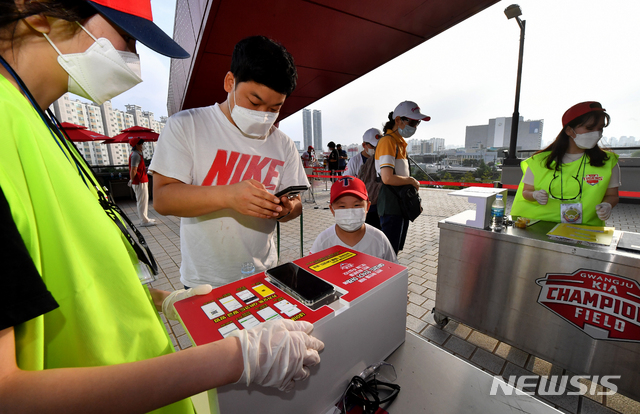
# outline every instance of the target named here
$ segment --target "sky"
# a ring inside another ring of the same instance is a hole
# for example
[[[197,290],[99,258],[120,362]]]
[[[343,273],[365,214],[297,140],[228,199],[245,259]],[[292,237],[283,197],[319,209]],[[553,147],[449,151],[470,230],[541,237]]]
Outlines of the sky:
[[[413,139],[444,138],[447,145],[464,146],[465,126],[486,125],[491,118],[512,116],[514,109],[520,30],[515,19],[508,20],[502,11],[512,3],[501,1],[309,106],[322,111],[323,143],[333,141],[344,144],[361,143],[363,132],[372,127],[380,128],[397,104],[405,100],[414,100],[432,121],[421,123]],[[604,132],[604,137],[634,136],[640,140],[640,25],[636,22],[640,11],[640,2],[635,0],[520,0],[522,19],[526,21],[524,53],[519,113],[526,120],[544,120],[542,143],[552,141],[561,129],[561,115],[575,103],[590,100],[600,101],[611,117],[611,124]],[[111,101],[117,109],[124,109],[124,104],[136,104],[155,113],[156,119],[167,114],[166,107],[170,61],[139,44],[144,82]],[[169,34],[173,33],[174,0],[152,0],[154,21]],[[295,141],[302,141],[302,111],[280,121],[280,128]]]

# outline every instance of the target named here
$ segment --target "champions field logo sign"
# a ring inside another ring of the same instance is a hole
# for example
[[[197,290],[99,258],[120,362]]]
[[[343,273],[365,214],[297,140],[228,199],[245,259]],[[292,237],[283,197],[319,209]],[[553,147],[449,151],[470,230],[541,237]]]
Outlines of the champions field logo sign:
[[[640,285],[634,280],[619,276],[591,270],[580,269],[572,274],[560,274],[548,273],[545,278],[536,279],[536,284],[542,287],[537,302],[542,305],[595,339],[636,342],[640,342]]]

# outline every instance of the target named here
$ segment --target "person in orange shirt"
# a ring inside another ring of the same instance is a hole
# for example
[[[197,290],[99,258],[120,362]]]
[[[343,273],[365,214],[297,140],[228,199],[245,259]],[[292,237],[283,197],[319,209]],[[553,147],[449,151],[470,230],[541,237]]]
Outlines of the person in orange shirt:
[[[407,144],[405,140],[413,135],[421,121],[429,121],[430,117],[421,113],[418,105],[411,101],[404,101],[397,106],[394,111],[389,113],[389,118],[384,126],[385,134],[378,142],[375,155],[376,170],[383,183],[378,196],[378,211],[381,227],[393,247],[396,254],[403,248],[409,225],[409,220],[403,217],[398,198],[389,187],[399,187],[412,184],[418,191],[420,186],[419,182],[411,176],[406,150]]]

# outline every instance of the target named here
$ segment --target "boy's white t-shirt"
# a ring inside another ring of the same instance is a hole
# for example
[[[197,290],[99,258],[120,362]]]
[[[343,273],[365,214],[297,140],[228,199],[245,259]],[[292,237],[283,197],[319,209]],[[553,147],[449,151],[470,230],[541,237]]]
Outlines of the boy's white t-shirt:
[[[348,246],[337,236],[335,228],[336,224],[330,227],[318,235],[311,249],[312,254],[337,245],[350,248],[357,251],[394,263],[398,263],[396,255],[392,247],[385,234],[377,228],[365,223],[366,229],[365,234],[361,240],[354,246]]]
[[[294,142],[274,126],[266,138],[254,139],[246,137],[225,117],[218,104],[208,107],[185,110],[170,117],[160,136],[149,169],[165,176],[193,185],[227,185],[250,179],[254,179],[264,184],[269,192],[275,193],[289,186],[309,184]],[[182,283],[190,287],[207,283],[217,287],[242,278],[241,265],[246,262],[253,262],[257,273],[277,265],[277,249],[274,233],[277,221],[243,215],[231,209],[223,209],[206,215],[190,218],[181,217],[180,236],[182,260],[180,270]]]

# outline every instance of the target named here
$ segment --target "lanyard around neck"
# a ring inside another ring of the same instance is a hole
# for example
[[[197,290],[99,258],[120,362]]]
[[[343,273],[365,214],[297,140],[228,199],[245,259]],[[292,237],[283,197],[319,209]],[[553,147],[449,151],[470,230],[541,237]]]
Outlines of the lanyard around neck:
[[[155,276],[158,274],[158,267],[153,255],[148,246],[143,236],[126,215],[115,203],[111,201],[106,188],[100,186],[96,178],[88,165],[78,152],[71,149],[68,144],[70,140],[66,134],[55,116],[48,110],[46,116],[27,87],[19,76],[1,55],[0,58],[0,63],[16,81],[21,91],[27,98],[47,127],[54,140],[69,162],[75,165],[81,178],[89,189],[88,179],[95,189],[101,206],[107,215],[117,226],[134,250],[139,260],[148,266]],[[124,220],[137,237],[138,242],[135,241],[125,226],[120,218]]]

